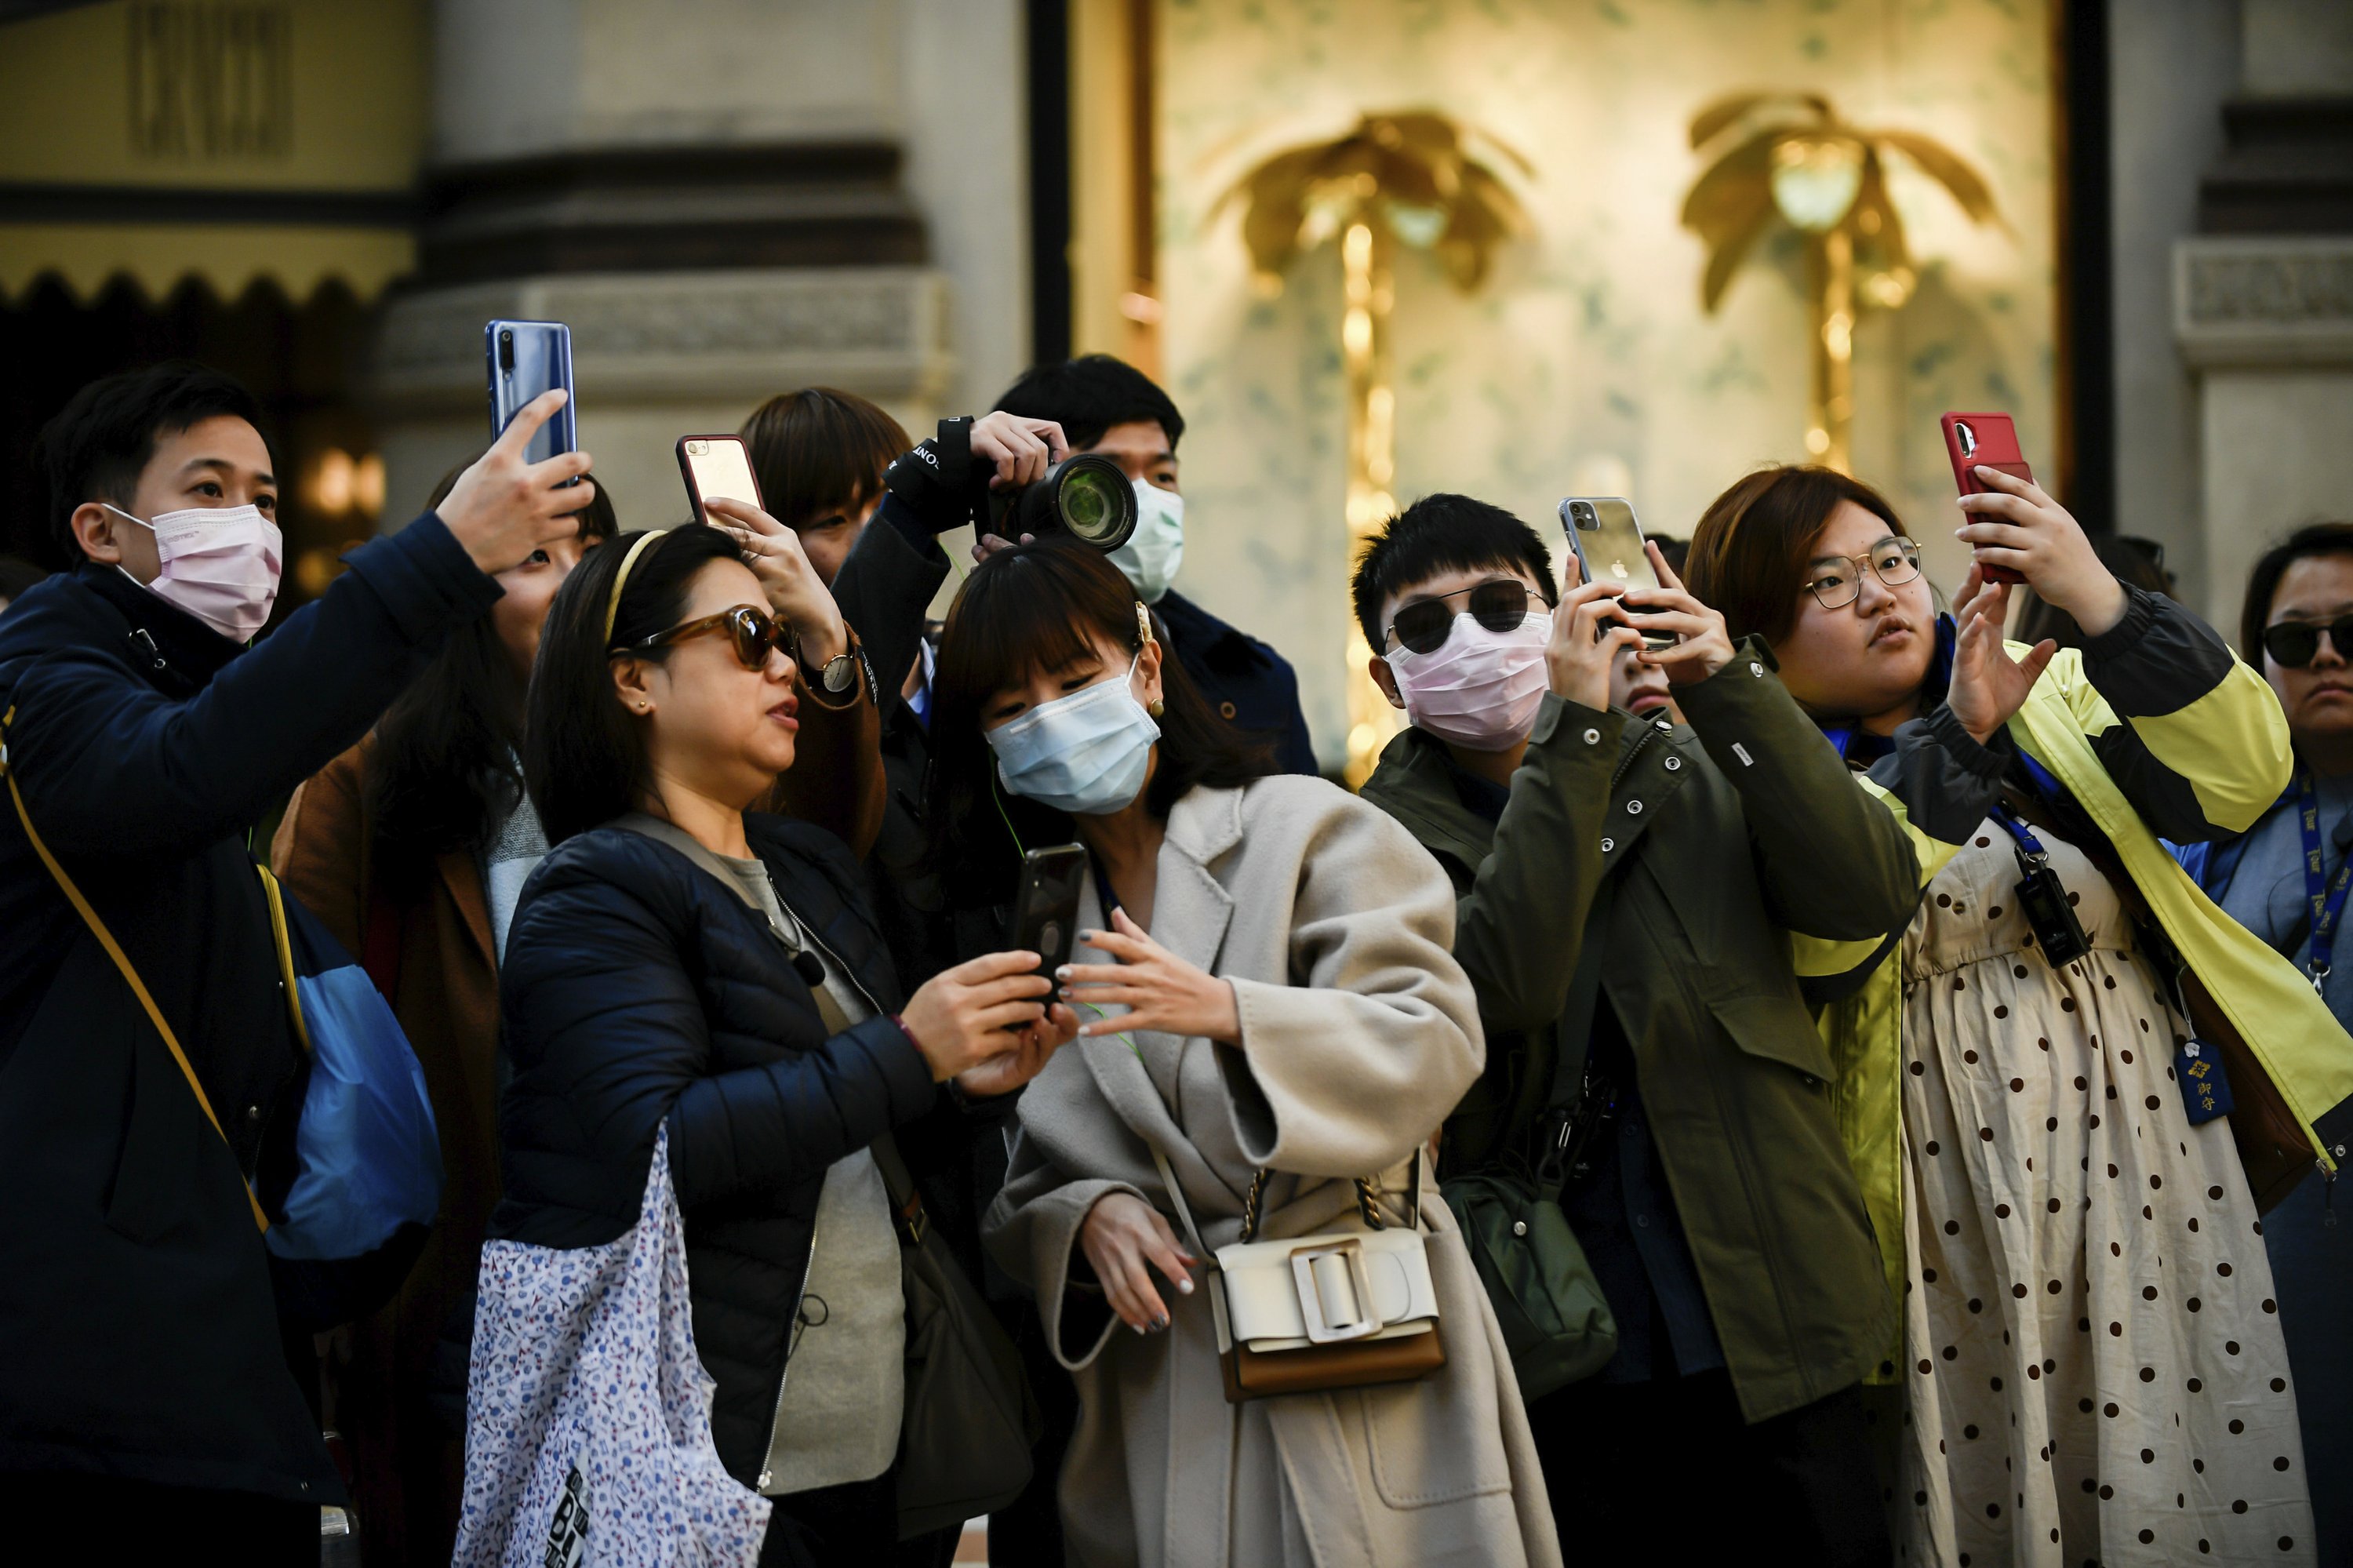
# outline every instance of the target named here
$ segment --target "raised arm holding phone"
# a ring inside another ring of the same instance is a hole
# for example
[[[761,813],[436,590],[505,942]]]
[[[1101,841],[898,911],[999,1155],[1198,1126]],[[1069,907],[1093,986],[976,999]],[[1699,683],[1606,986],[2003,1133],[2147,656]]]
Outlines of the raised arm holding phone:
[[[536,398],[437,510],[354,551],[328,591],[248,648],[274,605],[282,559],[276,464],[250,394],[218,372],[175,363],[88,386],[43,431],[58,540],[79,564],[25,594],[0,626],[0,694],[9,780],[23,802],[0,822],[0,1170],[21,1196],[0,1223],[0,1494],[35,1534],[108,1517],[176,1551],[193,1531],[241,1542],[250,1562],[317,1561],[320,1507],[343,1489],[284,1356],[269,1266],[244,1191],[298,1109],[301,1056],[281,999],[270,918],[247,841],[254,821],[356,739],[458,628],[489,612],[502,592],[493,576],[576,532],[586,453],[526,461],[523,447],[564,397]],[[216,1137],[143,1012],[30,847],[28,820],[113,933],[177,1037],[221,1128]]]

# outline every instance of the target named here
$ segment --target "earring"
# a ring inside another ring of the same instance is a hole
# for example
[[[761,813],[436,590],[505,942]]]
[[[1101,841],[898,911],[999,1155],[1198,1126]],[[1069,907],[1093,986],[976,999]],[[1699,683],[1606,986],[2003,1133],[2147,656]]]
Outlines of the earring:
[[[1165,702],[1159,698],[1155,698],[1146,705],[1146,711],[1151,717],[1156,720],[1165,715]]]

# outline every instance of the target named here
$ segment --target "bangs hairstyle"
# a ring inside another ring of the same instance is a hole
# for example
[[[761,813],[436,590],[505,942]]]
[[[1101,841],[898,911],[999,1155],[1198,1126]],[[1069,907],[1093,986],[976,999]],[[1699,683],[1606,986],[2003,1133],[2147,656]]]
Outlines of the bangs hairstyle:
[[[820,387],[783,394],[764,403],[740,428],[765,510],[788,527],[802,529],[834,516],[854,519],[881,492],[883,470],[914,444],[898,421],[877,405],[853,393]]]
[[[2260,673],[2265,665],[2261,636],[2270,621],[2278,587],[2289,567],[2297,560],[2327,555],[2353,555],[2353,520],[2314,523],[2299,529],[2267,550],[2252,567],[2242,607],[2240,632],[2242,656]]]
[[[396,899],[406,902],[427,885],[439,853],[482,851],[525,793],[519,758],[525,726],[526,683],[517,673],[491,614],[472,618],[447,639],[439,653],[389,706],[376,728],[366,773],[366,799],[373,821],[372,872]],[[619,531],[613,503],[600,479],[590,503],[576,514],[582,541],[605,541]],[[445,472],[427,500],[427,510],[438,510],[464,471],[483,456],[480,450]]]
[[[1036,366],[1024,373],[997,401],[997,409],[1025,418],[1048,419],[1059,423],[1072,451],[1083,451],[1096,445],[1113,426],[1135,422],[1156,422],[1162,427],[1173,452],[1184,431],[1185,421],[1166,392],[1135,367],[1110,355],[1093,354],[1059,363]]]
[[[712,561],[741,559],[737,546],[719,529],[694,523],[675,527],[639,555],[624,588],[609,641],[604,623],[614,582],[639,533],[621,535],[586,556],[554,597],[530,683],[522,752],[525,781],[551,846],[639,808],[652,782],[638,722],[629,715],[615,685],[607,647],[633,644],[677,625],[684,617],[693,578]],[[633,652],[634,657],[659,663],[667,658],[670,648]]]
[[[53,545],[67,566],[79,566],[84,555],[70,525],[71,514],[82,503],[100,500],[133,512],[136,483],[153,456],[159,438],[176,435],[215,417],[234,417],[252,426],[270,448],[259,402],[243,384],[224,373],[190,361],[174,360],[110,376],[83,386],[40,430],[37,450],[47,480]]]
[[[1889,501],[1866,483],[1825,467],[1775,464],[1744,476],[1712,502],[1695,528],[1683,577],[1693,595],[1724,615],[1732,640],[1760,634],[1770,643],[1785,638],[1797,618],[1808,565],[1823,527],[1841,502],[1852,502],[1883,520],[1893,535],[1905,535],[1904,525]]]
[[[1141,648],[1134,588],[1100,552],[1064,535],[998,550],[976,568],[955,596],[941,637],[933,687],[931,824],[935,858],[965,905],[990,904],[1008,896],[1021,853],[1006,832],[996,793],[1027,848],[1068,842],[1077,835],[1071,816],[1001,789],[982,726],[987,705],[999,691],[1098,657],[1097,637],[1131,655]],[[1275,772],[1271,747],[1248,739],[1215,714],[1163,641],[1161,669],[1164,708],[1156,768],[1145,794],[1148,810],[1164,821],[1175,802],[1194,787],[1235,788]]]
[[[1522,520],[1502,509],[1467,496],[1441,493],[1421,498],[1394,517],[1370,540],[1357,559],[1351,588],[1353,606],[1368,645],[1377,655],[1385,644],[1379,617],[1388,599],[1409,591],[1446,571],[1526,571],[1547,607],[1557,607],[1557,596],[1550,557],[1540,536]]]

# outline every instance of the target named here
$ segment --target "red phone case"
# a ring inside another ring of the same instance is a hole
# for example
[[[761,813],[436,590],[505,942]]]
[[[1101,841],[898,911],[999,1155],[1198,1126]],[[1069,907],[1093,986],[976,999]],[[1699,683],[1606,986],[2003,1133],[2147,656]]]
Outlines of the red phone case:
[[[1977,481],[1972,468],[1981,465],[2030,482],[2033,477],[2019,446],[2011,417],[2003,413],[1947,412],[1940,418],[1940,429],[1960,495],[1980,493],[1989,488]],[[2023,576],[2012,568],[1978,564],[1986,580],[2010,583],[2024,582]],[[1964,447],[1964,429],[1972,443]]]

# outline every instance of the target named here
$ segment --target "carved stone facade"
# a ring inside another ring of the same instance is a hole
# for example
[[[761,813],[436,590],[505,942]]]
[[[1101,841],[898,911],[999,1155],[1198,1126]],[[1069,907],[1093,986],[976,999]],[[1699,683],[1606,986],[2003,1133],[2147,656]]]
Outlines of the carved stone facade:
[[[2353,517],[2353,236],[2235,236],[2185,238],[2175,247],[2175,327],[2179,349],[2198,377],[2198,440],[2208,576],[2203,611],[2217,627],[2235,628],[2247,571],[2272,541],[2308,521]]]
[[[2194,365],[2353,363],[2353,238],[2232,238],[2185,239],[2176,249],[2177,334],[2185,355]]]

